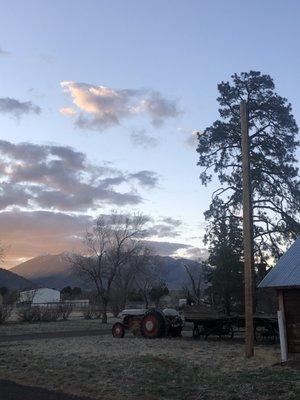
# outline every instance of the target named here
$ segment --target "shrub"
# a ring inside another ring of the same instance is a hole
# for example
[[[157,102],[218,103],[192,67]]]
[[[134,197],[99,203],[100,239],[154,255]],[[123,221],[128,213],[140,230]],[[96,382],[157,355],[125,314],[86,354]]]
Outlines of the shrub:
[[[0,308],[0,324],[1,324],[5,323],[10,316],[11,314],[12,308],[8,306],[5,306],[1,305]]]
[[[19,309],[18,310],[18,316],[20,321],[23,322],[36,322],[41,320],[41,316],[40,307],[34,307],[26,306],[28,307],[23,307]]]
[[[92,306],[94,315],[94,318],[99,319],[101,319],[102,315],[102,308],[99,306]]]
[[[58,320],[60,316],[60,311],[59,307],[40,307],[40,321],[43,322],[54,322]]]
[[[26,306],[28,307],[23,307],[18,310],[18,314],[20,321],[25,322],[50,322],[57,321],[62,314],[62,312],[58,306],[52,307]]]
[[[86,319],[100,319],[102,316],[102,311],[101,307],[94,305],[93,305],[83,310],[83,317]]]
[[[73,308],[71,304],[63,304],[59,306],[59,315],[63,320],[67,320],[69,317],[73,309]]]
[[[83,310],[83,315],[84,319],[87,319],[88,320],[93,318],[93,314],[92,307],[88,306],[90,307],[87,307],[87,308]]]

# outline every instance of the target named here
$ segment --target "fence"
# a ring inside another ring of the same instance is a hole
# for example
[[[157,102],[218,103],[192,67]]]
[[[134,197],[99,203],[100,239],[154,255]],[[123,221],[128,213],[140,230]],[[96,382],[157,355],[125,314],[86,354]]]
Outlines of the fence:
[[[64,305],[69,306],[75,311],[81,311],[86,309],[89,308],[89,300],[64,300],[66,301],[52,302],[38,303],[24,302],[20,302],[16,304],[17,308],[37,307],[46,308],[55,308],[59,307],[64,306]]]

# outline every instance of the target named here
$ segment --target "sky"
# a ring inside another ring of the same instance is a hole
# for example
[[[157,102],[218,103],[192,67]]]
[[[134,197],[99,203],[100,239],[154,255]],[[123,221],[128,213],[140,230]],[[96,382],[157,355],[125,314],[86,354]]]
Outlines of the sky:
[[[300,3],[296,1],[254,1],[246,3],[240,1],[118,0],[5,1],[1,0],[0,33],[0,239],[6,248],[6,258],[3,266],[8,268],[34,256],[76,249],[80,235],[97,215],[109,213],[116,209],[122,212],[142,212],[149,217],[149,240],[160,254],[191,257],[203,256],[205,223],[203,213],[208,207],[216,182],[207,187],[201,186],[197,164],[195,132],[202,131],[218,117],[217,84],[237,72],[257,70],[272,75],[278,92],[292,103],[295,119],[300,122],[300,53],[299,48],[300,26]]]

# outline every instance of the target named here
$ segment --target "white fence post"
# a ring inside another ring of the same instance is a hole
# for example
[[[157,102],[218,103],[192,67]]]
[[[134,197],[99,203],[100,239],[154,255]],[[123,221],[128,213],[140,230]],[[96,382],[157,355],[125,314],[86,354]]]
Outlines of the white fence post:
[[[286,363],[288,360],[287,341],[286,333],[285,320],[284,313],[281,311],[277,311],[278,322],[279,330],[280,341],[281,355],[281,363]]]

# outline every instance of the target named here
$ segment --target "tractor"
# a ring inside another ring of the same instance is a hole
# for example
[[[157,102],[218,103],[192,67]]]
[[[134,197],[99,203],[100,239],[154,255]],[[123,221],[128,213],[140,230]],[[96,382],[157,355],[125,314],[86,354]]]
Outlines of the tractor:
[[[116,338],[123,338],[125,334],[126,330],[131,331],[136,336],[140,336],[151,339],[165,337],[169,336],[174,337],[181,336],[181,332],[184,324],[183,320],[178,312],[174,309],[167,308],[163,310],[153,309],[127,309],[122,311],[118,316],[122,318],[122,322],[115,323],[112,328],[112,335]]]

